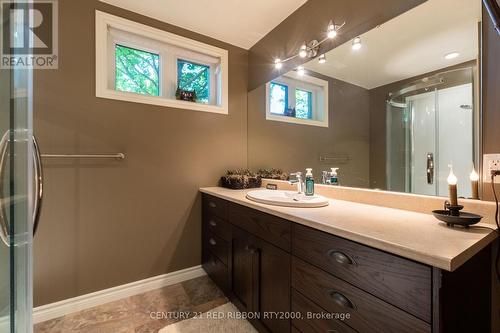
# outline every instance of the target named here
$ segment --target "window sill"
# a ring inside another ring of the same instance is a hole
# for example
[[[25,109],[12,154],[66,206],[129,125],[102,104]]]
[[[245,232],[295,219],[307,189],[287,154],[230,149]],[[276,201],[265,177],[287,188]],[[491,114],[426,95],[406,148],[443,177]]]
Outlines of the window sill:
[[[328,128],[329,126],[327,121],[322,121],[306,119],[302,119],[284,116],[268,114],[266,114],[266,120],[267,120],[290,123],[301,125],[305,125],[323,127]]]
[[[215,113],[228,115],[228,109],[224,107],[213,105],[183,101],[179,100],[169,99],[162,97],[151,96],[118,91],[109,89],[106,89],[102,91],[96,91],[96,97],[103,98],[138,103],[161,106],[182,109]]]

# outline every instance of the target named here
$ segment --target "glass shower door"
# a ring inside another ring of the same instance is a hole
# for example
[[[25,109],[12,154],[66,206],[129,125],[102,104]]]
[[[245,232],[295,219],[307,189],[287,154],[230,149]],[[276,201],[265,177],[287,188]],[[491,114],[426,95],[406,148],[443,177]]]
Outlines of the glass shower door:
[[[478,109],[474,107],[474,70],[471,66],[436,74],[407,84],[388,96],[386,112],[387,138],[386,154],[387,188],[394,191],[402,191],[416,194],[446,196],[448,192],[447,177],[449,173],[449,165],[453,165],[453,170],[458,179],[459,196],[471,197],[469,175],[475,165],[476,139],[474,131]]]
[[[436,137],[437,139],[437,112],[436,107],[437,89],[432,91],[408,97],[407,102],[410,109],[412,122],[411,131],[411,172],[410,177],[411,189],[411,193],[427,195],[437,195],[437,183],[435,178],[436,160],[436,156],[438,155]]]
[[[32,69],[14,68],[0,68],[0,256],[0,332],[4,333],[32,332],[32,242],[34,217],[38,216],[39,204],[38,195],[41,191],[41,173],[37,173],[36,165],[40,165],[32,134]],[[7,36],[11,44],[17,42],[19,36],[24,36],[28,28],[25,24],[19,23],[14,15],[2,15],[4,19],[1,26],[3,39]],[[17,1],[9,1],[15,7]]]

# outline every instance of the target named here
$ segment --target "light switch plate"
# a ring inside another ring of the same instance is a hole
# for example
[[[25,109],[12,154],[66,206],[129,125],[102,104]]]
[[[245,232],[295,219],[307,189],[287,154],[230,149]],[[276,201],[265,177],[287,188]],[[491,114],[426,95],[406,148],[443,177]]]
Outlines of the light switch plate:
[[[490,183],[491,183],[491,170],[500,170],[500,154],[484,154],[483,157],[483,182]],[[495,183],[500,183],[500,176],[495,177]]]

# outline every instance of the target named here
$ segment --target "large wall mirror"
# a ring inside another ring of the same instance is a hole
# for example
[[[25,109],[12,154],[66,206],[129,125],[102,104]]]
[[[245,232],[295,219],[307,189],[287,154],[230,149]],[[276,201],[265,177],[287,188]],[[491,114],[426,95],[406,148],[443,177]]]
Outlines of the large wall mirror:
[[[470,175],[474,168],[479,172],[480,160],[480,80],[479,73],[481,0],[461,0],[459,4],[454,0],[430,0],[324,54],[319,54],[301,67],[280,76],[250,92],[248,100],[248,160],[250,168],[280,168],[287,172],[301,171],[308,167],[313,168],[316,183],[322,183],[322,172],[338,167],[340,185],[396,191],[419,194],[447,196],[447,180],[450,164],[458,180],[459,196],[471,197]]]

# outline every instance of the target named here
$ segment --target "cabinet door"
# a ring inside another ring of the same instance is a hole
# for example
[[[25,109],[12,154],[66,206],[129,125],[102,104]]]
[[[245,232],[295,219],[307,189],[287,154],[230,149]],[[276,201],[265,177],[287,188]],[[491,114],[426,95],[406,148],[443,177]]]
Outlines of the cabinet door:
[[[261,321],[272,333],[290,332],[290,320],[285,319],[290,309],[290,285],[291,263],[290,254],[264,241],[259,241],[258,248],[258,253],[260,277],[258,296],[259,302],[259,309],[261,313]]]
[[[241,229],[234,227],[232,233],[232,290],[236,303],[241,311],[260,312],[260,321],[259,326],[263,326],[263,331],[267,330],[274,333],[290,332],[290,320],[285,319],[290,309],[290,275],[291,263],[290,254],[256,237]]]
[[[234,226],[232,233],[232,291],[241,311],[258,311],[257,308],[258,303],[255,299],[256,297],[255,292],[258,288],[258,275],[257,269],[259,265],[255,265],[257,252],[254,244],[254,240],[252,236],[246,232]]]

